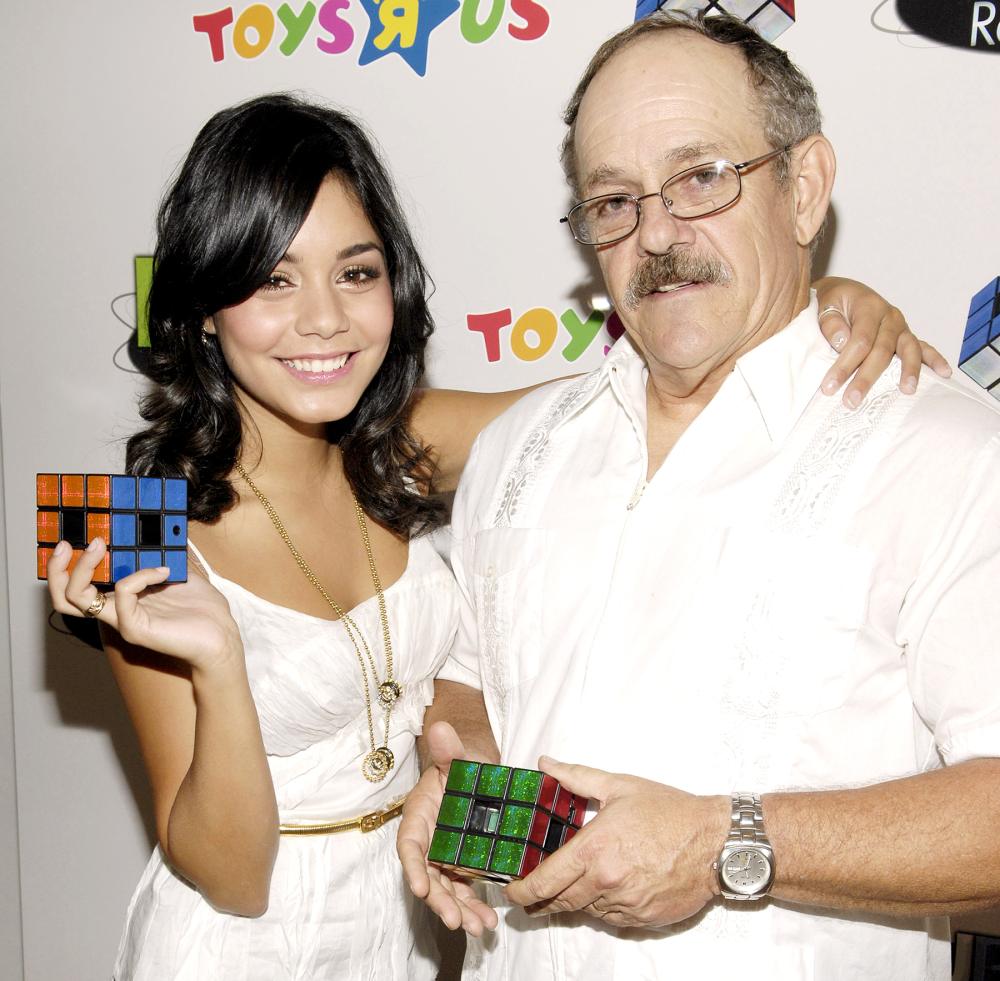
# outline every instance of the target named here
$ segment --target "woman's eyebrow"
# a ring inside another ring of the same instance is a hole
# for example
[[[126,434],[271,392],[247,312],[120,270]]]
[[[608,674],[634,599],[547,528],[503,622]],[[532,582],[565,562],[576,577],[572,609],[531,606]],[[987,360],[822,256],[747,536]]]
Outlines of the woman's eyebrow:
[[[357,242],[349,246],[338,252],[336,256],[337,261],[341,261],[347,259],[372,251],[377,252],[384,257],[384,251],[381,245],[373,241]],[[297,254],[293,251],[289,249],[282,257],[280,261],[295,265],[299,264],[300,260]]]

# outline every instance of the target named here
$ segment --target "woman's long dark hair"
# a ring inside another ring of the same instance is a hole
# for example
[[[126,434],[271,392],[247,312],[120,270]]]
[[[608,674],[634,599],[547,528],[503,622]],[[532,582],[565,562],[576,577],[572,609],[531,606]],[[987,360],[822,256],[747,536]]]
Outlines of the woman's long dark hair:
[[[159,210],[149,321],[152,352],[147,374],[155,386],[141,401],[140,412],[149,425],[128,440],[126,465],[130,473],[184,476],[189,482],[189,515],[193,520],[212,522],[237,502],[228,477],[239,455],[244,430],[231,375],[217,342],[202,332],[206,319],[221,309],[244,301],[267,280],[302,225],[324,178],[333,173],[350,185],[383,243],[394,301],[394,324],[385,360],[348,418],[330,426],[330,438],[340,445],[346,475],[365,513],[400,535],[416,534],[441,522],[444,508],[439,501],[416,492],[411,481],[428,486],[432,467],[426,451],[406,429],[407,405],[424,368],[424,350],[433,327],[426,300],[427,277],[400,208],[390,177],[361,126],[346,114],[282,94],[260,97],[215,114],[201,130]]]

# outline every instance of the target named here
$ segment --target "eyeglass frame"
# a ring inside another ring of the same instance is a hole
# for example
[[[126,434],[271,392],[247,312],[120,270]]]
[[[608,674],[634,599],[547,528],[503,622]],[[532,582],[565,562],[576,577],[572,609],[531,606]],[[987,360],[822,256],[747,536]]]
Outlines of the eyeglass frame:
[[[579,244],[596,247],[614,244],[630,236],[638,229],[641,221],[641,202],[652,197],[659,197],[668,213],[678,221],[693,221],[713,215],[729,207],[739,200],[742,194],[742,174],[792,149],[795,144],[790,144],[738,164],[726,159],[718,159],[714,161],[706,161],[685,169],[667,178],[656,192],[636,196],[628,192],[614,192],[595,196],[581,201],[574,205],[567,214],[560,219],[560,223],[568,224],[572,235]],[[736,195],[724,204],[702,214],[690,216],[675,215],[668,200],[664,195],[664,188],[669,184],[689,174],[711,166],[718,166],[722,164],[729,165],[735,170],[738,180],[738,187]],[[596,243],[580,241],[570,222],[570,216],[578,209],[597,200],[614,197],[625,197],[633,200],[636,207],[635,224],[629,231],[615,238]]]

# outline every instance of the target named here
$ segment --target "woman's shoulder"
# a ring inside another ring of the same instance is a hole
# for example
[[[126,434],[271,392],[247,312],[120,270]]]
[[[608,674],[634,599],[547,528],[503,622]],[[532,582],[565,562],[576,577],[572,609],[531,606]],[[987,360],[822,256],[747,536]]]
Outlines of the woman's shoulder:
[[[442,389],[424,389],[417,392],[413,400],[410,424],[414,436],[429,449],[436,466],[435,487],[446,492],[455,488],[467,460],[473,444],[481,432],[497,420],[514,412],[519,415],[527,411],[555,387],[560,386],[565,379],[523,389],[489,393]]]

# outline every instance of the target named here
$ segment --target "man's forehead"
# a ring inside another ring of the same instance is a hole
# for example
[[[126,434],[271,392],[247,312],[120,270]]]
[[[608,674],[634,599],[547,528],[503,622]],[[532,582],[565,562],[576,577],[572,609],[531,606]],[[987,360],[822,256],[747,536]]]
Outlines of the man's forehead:
[[[664,165],[694,163],[702,159],[734,151],[734,145],[742,145],[748,133],[758,129],[743,56],[737,49],[725,46],[687,30],[671,30],[641,38],[619,52],[598,72],[582,100],[576,127],[576,152],[580,188],[609,176],[619,154],[633,152],[648,154],[652,148]]]
[[[733,45],[723,44],[689,29],[675,28],[644,35],[632,41],[612,55],[596,74],[583,101],[589,97],[591,91],[612,87],[618,97],[626,98],[631,87],[644,84],[661,86],[665,91],[673,84],[696,84],[707,81],[721,82],[723,88],[737,93],[746,89],[747,63],[740,49]]]
[[[726,156],[732,151],[723,141],[693,140],[667,149],[659,156],[658,161],[667,170],[679,171],[696,164]],[[580,186],[585,189],[592,186],[626,180],[632,176],[622,167],[604,161],[581,175]]]

